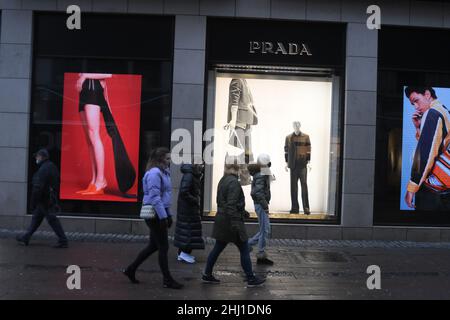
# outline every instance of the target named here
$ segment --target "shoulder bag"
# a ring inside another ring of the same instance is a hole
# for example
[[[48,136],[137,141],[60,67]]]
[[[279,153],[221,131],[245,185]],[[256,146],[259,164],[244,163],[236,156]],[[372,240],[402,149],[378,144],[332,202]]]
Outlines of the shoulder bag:
[[[140,213],[140,217],[141,219],[150,220],[155,219],[157,215],[156,211],[152,205],[150,204],[142,204],[141,210]],[[161,173],[160,172],[161,184],[161,198],[162,196],[163,181],[162,178]],[[144,190],[146,189],[144,185]],[[145,178],[144,181],[146,181]]]

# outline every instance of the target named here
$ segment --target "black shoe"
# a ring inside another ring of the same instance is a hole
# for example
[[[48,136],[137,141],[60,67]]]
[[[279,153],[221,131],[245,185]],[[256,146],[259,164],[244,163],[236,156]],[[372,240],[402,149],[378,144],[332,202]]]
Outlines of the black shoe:
[[[216,278],[211,274],[209,275],[203,274],[202,276],[202,280],[204,283],[219,284],[220,284],[220,280]]]
[[[294,214],[299,214],[299,210],[297,209],[293,209],[289,211],[291,212],[289,213]]]
[[[184,286],[183,284],[179,283],[173,279],[169,280],[164,280],[163,285],[164,288],[178,289],[182,289]]]
[[[264,278],[259,278],[255,276],[256,277],[253,277],[247,281],[247,288],[255,287],[263,285],[263,283],[267,280]]]
[[[266,258],[257,258],[257,264],[264,265],[273,265],[274,263],[273,261],[265,257]]]
[[[304,210],[304,214],[306,215],[310,215],[310,209],[309,208],[305,208]]]
[[[29,240],[22,236],[19,236],[19,234],[16,238],[17,242],[19,242],[19,244],[26,246],[30,245],[29,244]]]
[[[134,284],[136,284],[140,283],[135,277],[135,273],[130,271],[128,268],[123,270],[122,271],[122,272],[130,281],[131,282]]]
[[[68,248],[68,243],[66,242],[62,242],[64,243],[57,243],[57,244],[52,247],[58,249],[64,248]]]

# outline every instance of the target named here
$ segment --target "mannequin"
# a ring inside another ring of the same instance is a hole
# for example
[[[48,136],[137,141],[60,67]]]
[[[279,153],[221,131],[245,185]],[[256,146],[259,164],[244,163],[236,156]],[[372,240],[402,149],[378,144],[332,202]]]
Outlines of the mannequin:
[[[258,124],[258,117],[253,102],[253,98],[246,80],[242,78],[236,78],[231,80],[229,88],[228,122],[225,126],[225,129],[230,129],[230,137],[229,144],[244,150],[238,159],[240,168],[239,176],[241,185],[249,185],[251,182],[251,178],[247,167],[248,163],[253,162],[253,155],[251,141],[251,136],[252,126]],[[227,159],[229,156],[227,153]]]
[[[311,156],[311,145],[309,136],[300,130],[301,124],[298,120],[293,123],[294,132],[288,135],[285,140],[285,148],[284,146],[286,166],[285,170],[290,172],[291,194],[291,201],[292,205],[290,213],[295,214],[299,214],[298,189],[298,181],[300,180],[304,214],[309,215],[310,213],[308,192],[307,179],[307,172],[311,170],[310,160]]]

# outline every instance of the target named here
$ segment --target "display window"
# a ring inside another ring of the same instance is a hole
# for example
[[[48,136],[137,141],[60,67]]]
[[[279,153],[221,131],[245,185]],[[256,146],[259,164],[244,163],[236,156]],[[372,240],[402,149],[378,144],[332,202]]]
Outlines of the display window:
[[[38,148],[47,148],[51,159],[60,170],[60,194],[62,214],[75,215],[125,217],[138,215],[142,196],[141,180],[151,149],[160,146],[170,146],[170,132],[173,47],[173,17],[155,17],[90,14],[83,15],[82,30],[71,31],[64,27],[54,28],[59,24],[65,26],[66,15],[57,13],[36,13],[35,18],[35,31],[32,94],[32,115],[30,121],[30,149],[29,176],[36,170],[32,155]],[[146,41],[142,42],[144,33]]]
[[[450,137],[450,65],[447,58],[450,53],[450,47],[445,40],[450,36],[448,30],[417,28],[388,27],[380,32],[378,105],[374,223],[380,225],[450,226],[450,155],[449,151]],[[427,39],[432,43],[441,43],[440,50],[423,52],[415,50],[400,54],[391,48],[406,45],[416,39]]]
[[[209,18],[207,22],[207,47],[208,81],[204,128],[215,130],[212,145],[213,155],[211,164],[207,163],[205,170],[203,207],[205,219],[215,216],[218,210],[216,199],[218,184],[224,173],[225,164],[231,161],[239,163],[239,180],[244,192],[249,220],[257,217],[251,191],[255,175],[260,171],[270,183],[269,213],[272,221],[289,222],[339,223],[340,200],[342,136],[343,74],[345,63],[345,25],[278,21],[267,21],[252,19]]]
[[[271,181],[271,190],[270,211],[273,218],[294,219],[298,218],[317,219],[331,219],[335,217],[335,194],[337,179],[337,166],[339,162],[338,146],[332,143],[333,135],[338,133],[332,131],[339,121],[338,112],[333,113],[333,83],[331,79],[311,79],[293,76],[215,73],[215,88],[213,114],[215,132],[214,145],[214,155],[210,182],[213,195],[217,193],[217,185],[223,174],[225,161],[229,156],[241,158],[239,179],[247,200],[245,209],[253,214],[254,210],[251,194],[252,173],[250,164],[258,162],[258,157],[266,153],[270,158],[270,167],[267,173]],[[212,197],[209,210],[213,215],[217,210],[216,203]]]

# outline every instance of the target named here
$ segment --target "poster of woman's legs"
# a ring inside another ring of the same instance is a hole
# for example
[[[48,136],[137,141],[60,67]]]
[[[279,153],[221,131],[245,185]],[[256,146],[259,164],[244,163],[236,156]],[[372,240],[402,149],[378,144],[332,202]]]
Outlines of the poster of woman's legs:
[[[64,84],[62,140],[61,165],[61,199],[133,202],[137,201],[139,141],[141,97],[141,75],[125,75],[101,73],[65,73]]]

